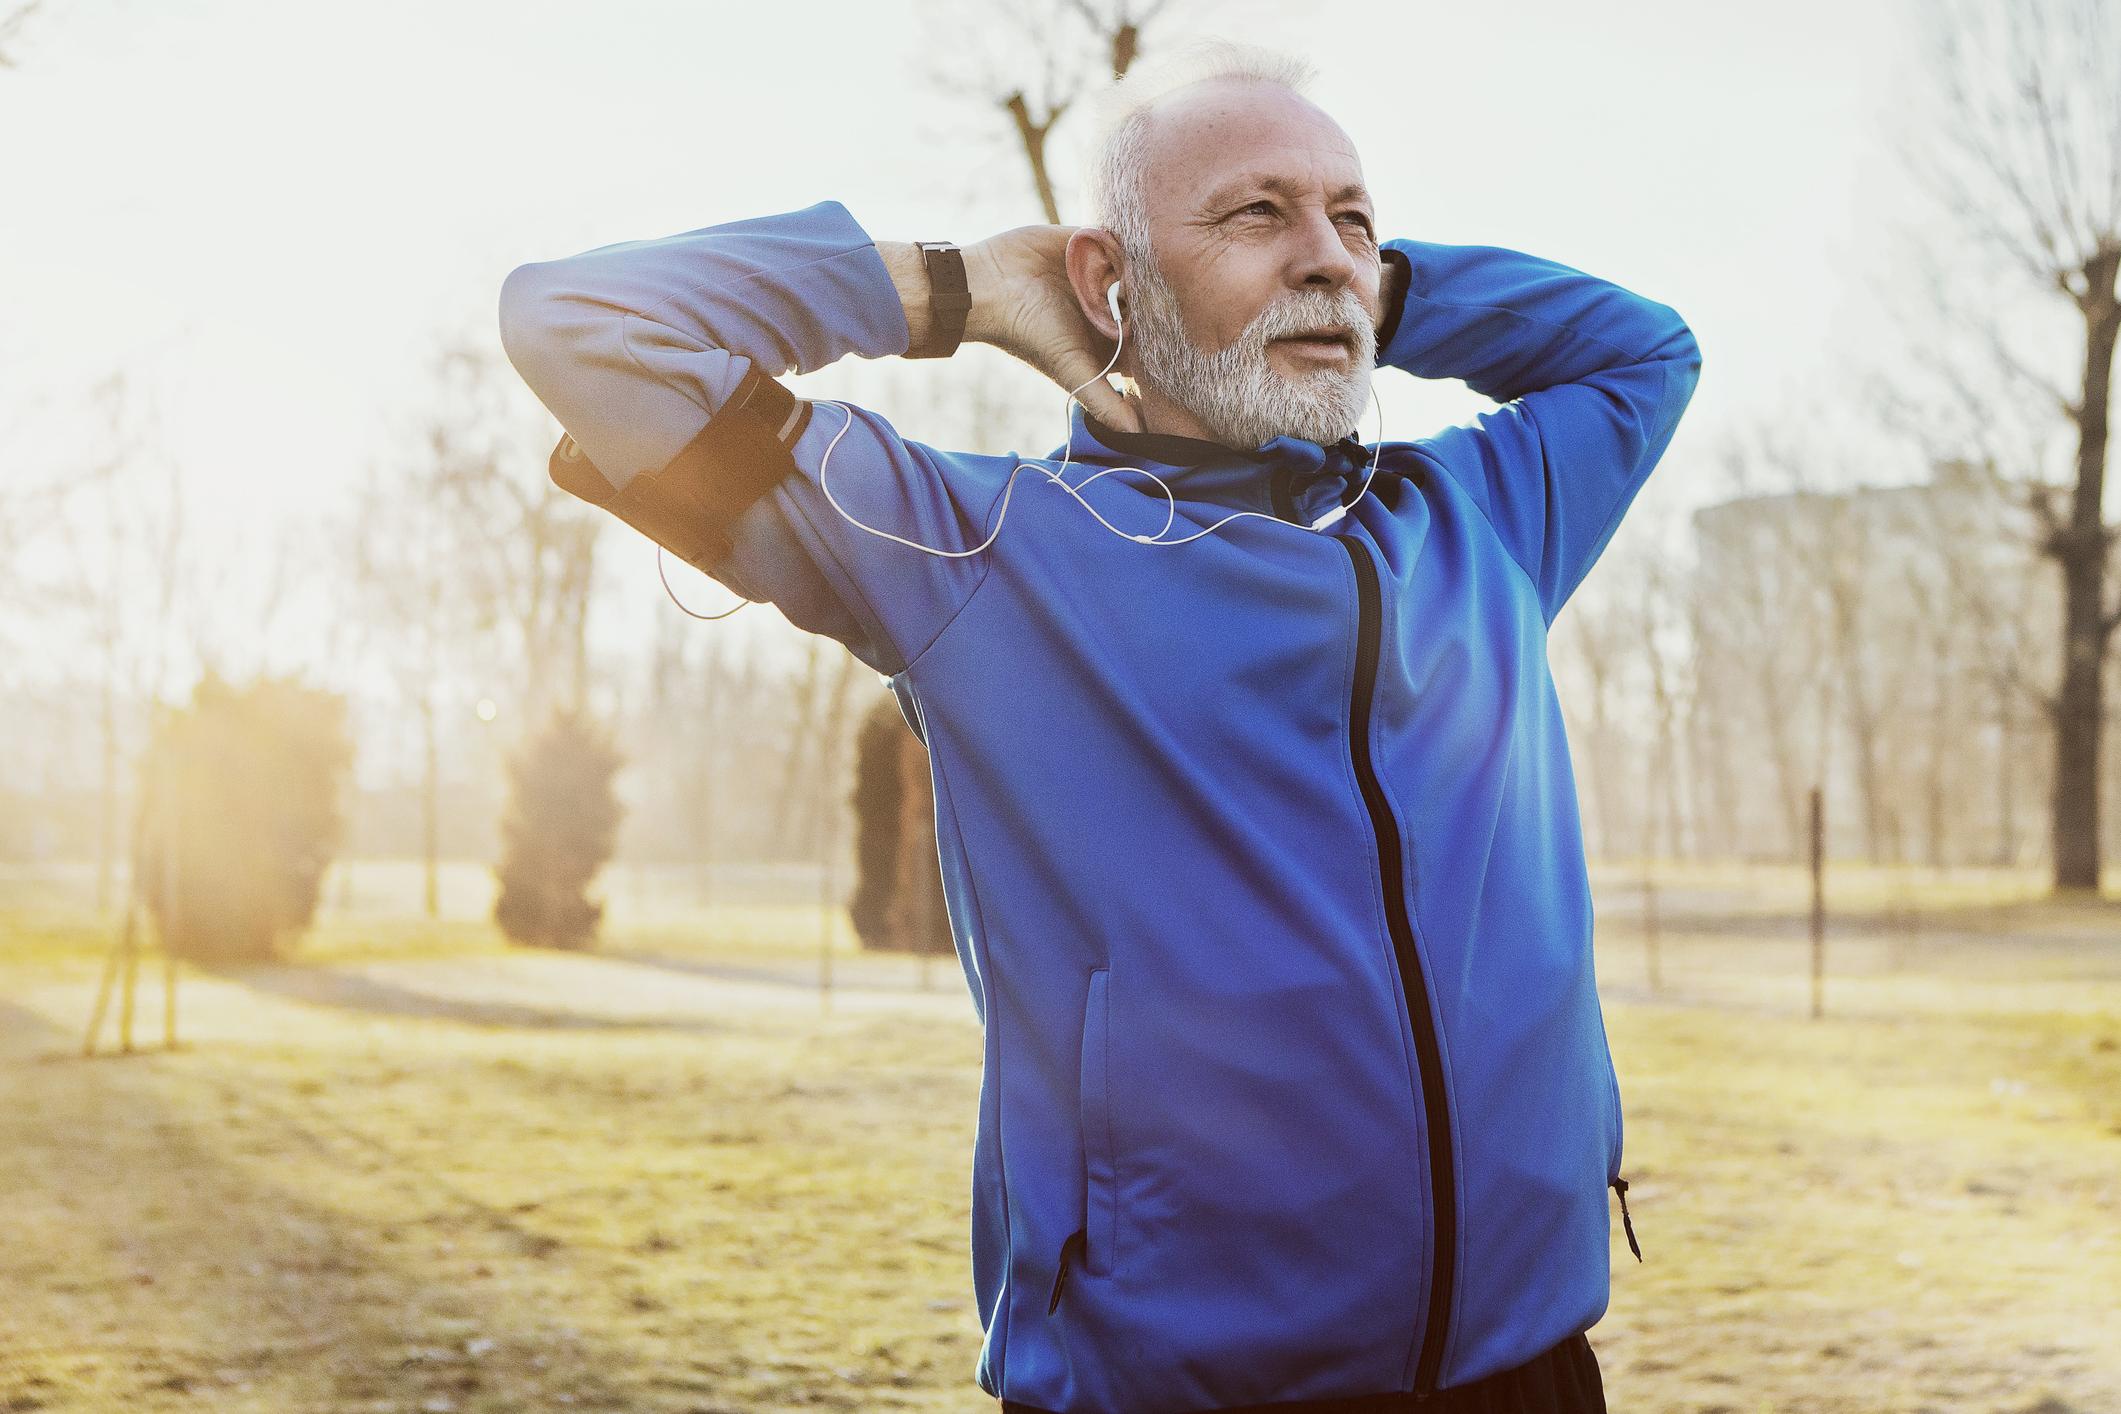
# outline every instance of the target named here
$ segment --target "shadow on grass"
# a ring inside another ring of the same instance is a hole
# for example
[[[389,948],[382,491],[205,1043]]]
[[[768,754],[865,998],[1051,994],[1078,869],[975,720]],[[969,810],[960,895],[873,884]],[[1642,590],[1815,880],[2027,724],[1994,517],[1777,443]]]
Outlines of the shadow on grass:
[[[1912,933],[1945,942],[2005,945],[2017,941],[2112,950],[2121,957],[2121,897],[2041,898],[1996,902],[1928,903],[1917,894],[1905,908],[1888,901],[1859,908],[1829,906],[1824,921],[1828,934],[1862,938],[1885,938]],[[1735,896],[1713,896],[1693,890],[1659,889],[1657,915],[1660,928],[1669,933],[1769,940],[1802,939],[1810,933],[1808,905],[1755,911],[1736,905]],[[1639,929],[1643,917],[1640,889],[1608,886],[1599,907],[1601,925]]]
[[[595,956],[692,976],[814,991],[820,987],[820,972],[814,959],[807,962],[751,962],[687,956],[637,948],[600,949]],[[891,954],[858,958],[834,958],[831,975],[835,986],[916,995],[945,991],[952,983],[963,983],[956,955],[933,957],[929,983],[923,986],[918,973],[919,958],[913,954]]]
[[[2121,952],[2121,895],[2039,898],[1990,903],[1974,902],[1919,909],[1921,927],[1978,935],[2001,942],[2020,936],[2048,942],[2110,946]]]
[[[469,1025],[518,1029],[614,1032],[716,1033],[726,1028],[709,1018],[669,1017],[619,1017],[523,1003],[438,995],[369,976],[325,967],[270,964],[200,964],[200,970],[226,982],[306,1004],[398,1017],[457,1022]]]
[[[496,1302],[507,1283],[481,1281],[468,1253],[458,1274],[406,1260],[426,1240],[453,1251],[453,1238],[501,1237],[487,1263],[548,1256],[557,1245],[368,1139],[359,1150],[319,1128],[318,1117],[264,1098],[256,1087],[203,1068],[185,1050],[83,1060],[72,1037],[32,1010],[0,1000],[0,1189],[9,1195],[9,1241],[0,1244],[0,1410],[89,1407],[299,1409],[442,1408],[507,1387],[514,1401],[544,1406],[531,1387],[549,1382],[599,1404],[623,1391],[628,1358],[563,1327],[564,1367],[526,1363],[557,1340],[542,1311]],[[423,1216],[398,1224],[336,1210],[266,1176],[299,1150],[323,1150],[332,1179],[397,1184],[428,1198]]]

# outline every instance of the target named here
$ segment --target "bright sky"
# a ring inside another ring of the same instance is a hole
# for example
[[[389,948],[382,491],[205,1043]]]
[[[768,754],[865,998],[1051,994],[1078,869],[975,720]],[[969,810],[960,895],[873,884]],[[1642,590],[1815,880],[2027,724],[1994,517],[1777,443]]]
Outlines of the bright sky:
[[[497,287],[515,264],[838,198],[879,239],[972,238],[1037,217],[1020,158],[999,141],[998,118],[920,78],[923,7],[900,0],[826,0],[775,6],[653,0],[383,0],[332,8],[270,0],[53,0],[27,24],[0,92],[0,454],[37,472],[88,463],[100,446],[85,418],[88,386],[114,366],[128,367],[159,410],[167,449],[238,556],[265,556],[279,526],[339,502],[379,449],[377,427],[419,403],[421,369],[437,336],[458,329],[493,340]],[[1149,46],[1208,33],[1297,49],[1323,72],[1318,99],[1356,139],[1387,235],[1515,246],[1581,267],[1678,307],[1706,352],[1702,389],[1646,500],[1685,506],[1720,495],[1711,455],[1720,431],[1782,406],[1812,371],[1882,334],[1863,296],[1891,199],[1885,146],[1903,47],[1896,0],[1727,7],[1693,0],[1515,0],[1508,6],[1318,0],[1300,7],[1180,0]],[[1485,405],[1460,388],[1382,375],[1388,437],[1418,436]],[[1078,132],[1065,129],[1064,176],[1073,181]]]

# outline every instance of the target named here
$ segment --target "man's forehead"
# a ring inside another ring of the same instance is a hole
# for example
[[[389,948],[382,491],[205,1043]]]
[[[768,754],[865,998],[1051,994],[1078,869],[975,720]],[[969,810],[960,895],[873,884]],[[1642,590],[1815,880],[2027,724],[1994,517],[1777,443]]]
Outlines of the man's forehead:
[[[1212,83],[1167,100],[1154,119],[1151,191],[1182,203],[1209,206],[1247,192],[1265,191],[1296,198],[1324,191],[1328,201],[1369,200],[1352,142],[1331,118],[1302,97],[1270,85]]]

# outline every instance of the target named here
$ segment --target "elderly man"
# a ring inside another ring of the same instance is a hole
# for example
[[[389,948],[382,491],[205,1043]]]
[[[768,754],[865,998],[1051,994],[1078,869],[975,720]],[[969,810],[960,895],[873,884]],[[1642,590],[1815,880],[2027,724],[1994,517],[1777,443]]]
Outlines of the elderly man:
[[[1299,66],[1225,45],[1152,82],[1122,84],[1095,172],[1096,227],[1014,229],[961,251],[876,241],[836,202],[521,266],[501,293],[504,347],[567,431],[554,474],[803,628],[831,635],[884,675],[929,753],[947,910],[986,1047],[971,1182],[971,1268],[985,1338],[975,1377],[1009,1411],[1602,1410],[1598,1368],[1584,1335],[1609,1302],[1610,1186],[1625,1200],[1620,1099],[1592,971],[1592,910],[1571,768],[1545,637],[1666,446],[1698,379],[1697,342],[1673,310],[1568,267],[1505,249],[1380,239],[1353,142],[1303,96]],[[1038,459],[927,446],[864,408],[791,399],[772,379],[855,355],[939,356],[966,338],[998,344],[1080,393],[1065,445]],[[1426,438],[1366,445],[1355,438],[1375,365],[1465,382],[1502,406]],[[1125,395],[1097,377],[1116,349]]]

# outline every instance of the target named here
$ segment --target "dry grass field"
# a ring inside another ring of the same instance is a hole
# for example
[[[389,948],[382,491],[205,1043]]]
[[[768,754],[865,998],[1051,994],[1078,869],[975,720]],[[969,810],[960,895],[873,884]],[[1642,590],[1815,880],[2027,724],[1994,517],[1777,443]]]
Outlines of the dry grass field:
[[[406,922],[392,899],[343,890],[297,958],[282,966],[181,973],[180,1047],[162,1051],[159,971],[144,973],[133,1056],[80,1057],[108,931],[67,891],[11,882],[0,902],[0,1411],[978,1410],[966,1209],[980,1038],[955,960],[863,957],[836,935],[831,1006],[820,1001],[817,909],[738,897],[708,909],[662,908],[649,881],[621,877],[604,952],[572,957],[511,951],[478,918],[478,885],[459,880],[442,923]],[[1823,1019],[1810,1018],[1803,880],[1787,871],[1657,867],[1658,983],[1651,989],[1637,867],[1598,870],[1600,969],[1624,1097],[1630,1205],[1646,1260],[1637,1265],[1615,1225],[1613,1305],[1592,1333],[1614,1411],[2081,1414],[2121,1412],[2121,903],[2048,906],[2030,877],[1836,871]]]

